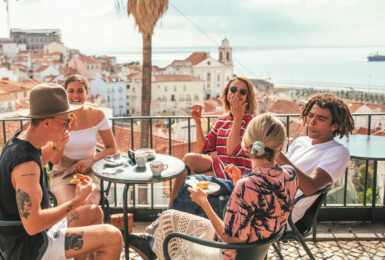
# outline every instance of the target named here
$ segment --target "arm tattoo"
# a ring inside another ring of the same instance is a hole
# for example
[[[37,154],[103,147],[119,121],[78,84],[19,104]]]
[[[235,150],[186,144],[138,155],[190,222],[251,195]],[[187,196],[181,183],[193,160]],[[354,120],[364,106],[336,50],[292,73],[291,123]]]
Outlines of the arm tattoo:
[[[16,194],[16,199],[19,212],[20,216],[25,218],[26,219],[29,217],[30,213],[29,211],[32,207],[32,202],[30,197],[29,194],[24,191],[20,189],[17,189]]]
[[[79,213],[78,215],[77,211],[73,211],[72,213],[68,215],[67,220],[68,224],[69,224],[73,221],[79,219]]]
[[[71,234],[66,233],[65,238],[65,250],[70,250],[72,249],[76,251],[77,250],[81,250],[84,242],[83,239],[84,232],[80,232],[80,234],[73,233]]]
[[[66,212],[70,212],[72,210],[73,206],[71,205],[69,205],[66,210]]]

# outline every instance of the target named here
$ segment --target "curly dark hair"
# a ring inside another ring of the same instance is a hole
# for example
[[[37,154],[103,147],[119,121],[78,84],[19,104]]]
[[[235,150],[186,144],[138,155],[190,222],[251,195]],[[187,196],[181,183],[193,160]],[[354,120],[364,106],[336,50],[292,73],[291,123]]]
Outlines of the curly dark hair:
[[[303,121],[303,125],[305,125],[309,113],[314,105],[315,103],[321,108],[326,109],[324,108],[328,108],[332,116],[332,124],[337,123],[338,127],[333,133],[333,137],[339,135],[341,139],[344,135],[349,136],[353,132],[354,128],[354,121],[349,109],[345,103],[340,99],[334,95],[330,93],[326,93],[324,94],[318,94],[313,96],[305,105],[302,109],[300,119],[304,120]]]

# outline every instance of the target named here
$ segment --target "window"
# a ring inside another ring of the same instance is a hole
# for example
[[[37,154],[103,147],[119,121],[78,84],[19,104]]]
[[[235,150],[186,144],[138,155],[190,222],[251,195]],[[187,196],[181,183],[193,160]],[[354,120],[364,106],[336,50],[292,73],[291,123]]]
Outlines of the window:
[[[174,92],[176,92],[177,87],[175,85],[174,88]]]
[[[199,96],[197,95],[194,96],[194,101],[199,101]]]
[[[126,86],[127,91],[129,88],[130,90],[130,85],[128,83]]]
[[[217,77],[217,81],[220,82],[220,74],[218,73]]]
[[[186,85],[183,85],[183,91],[186,91]]]
[[[12,103],[10,102],[8,102],[8,109],[11,110],[12,108]]]
[[[164,89],[165,92],[167,92],[167,86],[165,86]]]
[[[212,63],[209,61],[208,60],[207,65],[210,65]]]
[[[175,101],[175,95],[171,95],[171,101]]]

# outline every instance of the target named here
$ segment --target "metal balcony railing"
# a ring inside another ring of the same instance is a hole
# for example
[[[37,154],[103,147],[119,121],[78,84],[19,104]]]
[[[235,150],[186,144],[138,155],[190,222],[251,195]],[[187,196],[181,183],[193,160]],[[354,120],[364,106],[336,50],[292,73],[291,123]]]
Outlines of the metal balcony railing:
[[[385,219],[385,191],[384,187],[385,177],[385,161],[378,162],[377,176],[373,176],[372,168],[374,162],[361,160],[351,160],[345,174],[345,178],[329,193],[326,202],[321,211],[319,218],[323,220],[371,220],[371,208],[376,208],[376,218]],[[182,159],[185,153],[194,151],[195,127],[194,122],[190,116],[133,116],[129,117],[116,117],[110,118],[118,147],[121,153],[126,153],[128,149],[135,150],[139,148],[140,122],[147,119],[149,123],[149,147],[154,148],[157,152],[176,156]],[[171,181],[164,183],[144,185],[134,185],[130,187],[129,197],[130,209],[142,219],[151,219],[159,212],[166,208],[172,185]],[[361,134],[377,134],[384,131],[385,123],[385,113],[368,113],[366,114],[353,114],[356,123],[357,131]],[[1,131],[0,144],[3,145],[19,129],[23,129],[25,123],[29,119],[1,119],[0,127]],[[299,115],[295,114],[281,114],[275,116],[281,119],[285,125],[288,137],[305,135],[306,131],[298,119]],[[122,211],[122,194],[123,186],[118,184],[107,185],[109,191],[108,196],[110,203],[114,211]],[[206,123],[205,131],[209,131],[217,118],[205,116]],[[376,186],[375,189],[378,194],[373,202],[371,194],[373,187],[373,182]]]

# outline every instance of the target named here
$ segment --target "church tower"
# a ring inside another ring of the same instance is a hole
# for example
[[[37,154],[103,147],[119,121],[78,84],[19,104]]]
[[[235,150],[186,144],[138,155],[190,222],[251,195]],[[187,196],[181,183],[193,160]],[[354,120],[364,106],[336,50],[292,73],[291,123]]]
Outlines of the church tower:
[[[225,37],[222,41],[222,43],[218,50],[219,54],[219,56],[218,60],[227,66],[231,66],[233,65],[232,54],[232,47],[230,47],[229,40]]]

